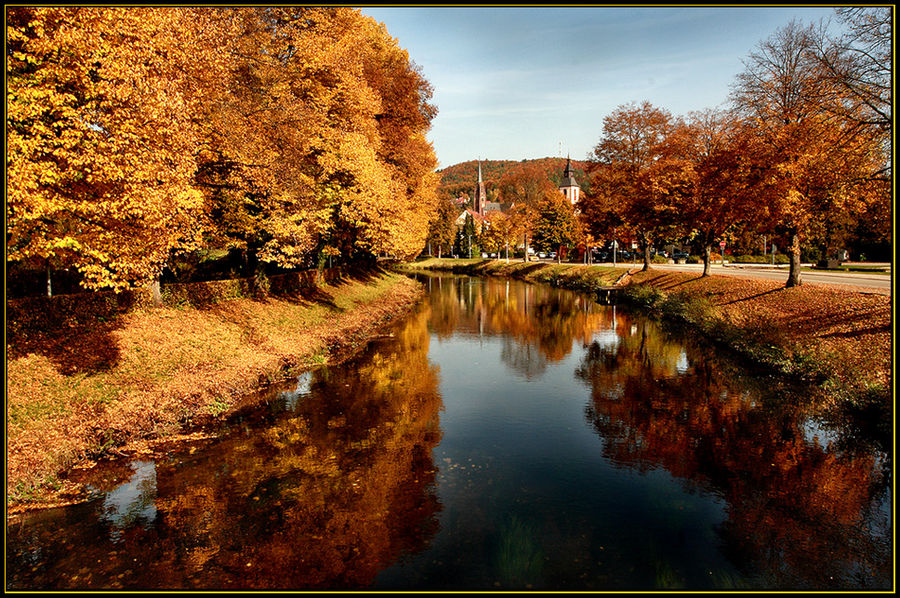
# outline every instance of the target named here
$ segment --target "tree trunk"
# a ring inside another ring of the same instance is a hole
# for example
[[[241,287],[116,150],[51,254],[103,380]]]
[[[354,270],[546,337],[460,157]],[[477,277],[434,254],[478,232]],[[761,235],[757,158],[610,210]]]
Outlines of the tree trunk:
[[[159,275],[150,283],[151,301],[152,305],[156,307],[162,307],[163,303],[161,292],[161,285]]]
[[[524,240],[524,258],[523,258],[525,262],[528,262],[528,236],[526,232],[523,236]]]
[[[643,264],[642,271],[648,271],[650,267],[650,245],[649,240],[644,239],[641,244],[643,252]]]
[[[702,277],[710,276],[711,251],[711,245],[708,244],[704,246],[704,260]]]
[[[441,259],[442,253],[442,245],[440,242],[438,245],[438,258]]]
[[[790,266],[789,275],[785,286],[789,287],[799,286],[803,283],[801,282],[800,269],[801,265],[800,260],[800,243],[799,234],[795,231],[791,231],[789,236],[790,240],[789,252],[790,258]]]
[[[46,269],[46,288],[48,297],[52,297],[51,267],[48,262]]]

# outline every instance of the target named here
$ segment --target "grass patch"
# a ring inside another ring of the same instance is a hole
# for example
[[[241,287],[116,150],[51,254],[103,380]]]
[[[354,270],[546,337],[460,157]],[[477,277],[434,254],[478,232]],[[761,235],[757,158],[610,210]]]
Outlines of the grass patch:
[[[51,331],[29,330],[28,339],[40,332],[47,342],[29,344],[29,353],[13,347],[7,365],[7,462],[9,502],[33,501],[55,490],[59,475],[68,467],[85,458],[93,458],[133,441],[176,433],[196,417],[221,416],[248,393],[297,369],[327,362],[332,356],[346,353],[387,322],[409,310],[421,296],[421,286],[403,274],[381,272],[340,278],[302,294],[226,298],[228,293],[213,292],[215,301],[177,301],[160,308],[139,307],[116,317],[114,325],[105,325],[99,333],[85,317],[85,327],[72,332],[68,326]],[[181,296],[200,296],[195,289],[182,288]],[[92,357],[99,352],[107,356],[101,363]],[[77,340],[91,330],[88,340]],[[235,288],[219,284],[220,290]]]

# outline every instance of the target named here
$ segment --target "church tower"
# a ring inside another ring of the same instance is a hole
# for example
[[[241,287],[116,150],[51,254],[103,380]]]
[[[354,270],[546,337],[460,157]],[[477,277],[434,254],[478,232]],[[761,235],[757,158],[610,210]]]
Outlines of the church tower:
[[[563,179],[559,187],[560,190],[570,202],[574,206],[579,201],[580,187],[573,175],[570,157],[567,157],[567,164],[563,174]]]
[[[481,217],[484,218],[485,204],[487,200],[484,182],[483,183],[480,161],[478,163],[478,178],[476,187],[474,193],[473,211]]]

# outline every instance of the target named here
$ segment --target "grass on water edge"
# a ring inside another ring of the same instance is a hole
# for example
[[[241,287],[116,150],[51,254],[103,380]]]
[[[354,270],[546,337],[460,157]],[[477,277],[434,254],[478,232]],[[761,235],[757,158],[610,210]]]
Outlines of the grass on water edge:
[[[147,440],[170,437],[201,419],[221,416],[240,403],[241,397],[265,384],[278,381],[352,351],[381,326],[409,310],[421,296],[421,286],[402,274],[382,272],[365,278],[347,278],[321,286],[307,295],[232,298],[200,307],[183,306],[135,309],[119,317],[110,325],[86,325],[76,329],[45,331],[41,341],[7,346],[7,506],[57,500],[59,493],[74,492],[59,476],[71,466]]]

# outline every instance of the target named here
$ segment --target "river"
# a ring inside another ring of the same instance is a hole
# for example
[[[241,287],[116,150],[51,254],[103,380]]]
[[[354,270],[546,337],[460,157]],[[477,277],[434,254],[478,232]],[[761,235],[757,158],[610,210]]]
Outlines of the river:
[[[295,381],[261,390],[257,404],[234,415],[209,437],[177,445],[160,454],[72,473],[92,489],[96,498],[80,505],[36,512],[9,521],[7,531],[7,589],[194,589],[553,590],[892,589],[893,577],[891,448],[844,422],[825,420],[814,408],[816,391],[750,370],[697,341],[616,305],[601,305],[583,294],[510,280],[422,274],[428,293],[416,310],[347,363],[303,373]]]

